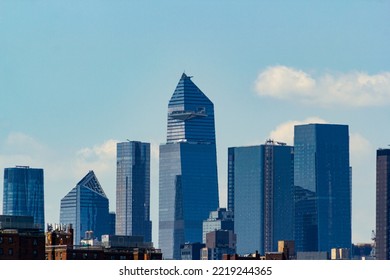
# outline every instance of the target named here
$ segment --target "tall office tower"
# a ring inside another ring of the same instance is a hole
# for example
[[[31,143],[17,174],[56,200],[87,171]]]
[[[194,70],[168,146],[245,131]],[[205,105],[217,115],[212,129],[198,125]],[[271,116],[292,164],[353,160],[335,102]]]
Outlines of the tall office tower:
[[[347,125],[325,124],[308,124],[294,126],[294,174],[295,196],[295,231],[296,251],[322,251],[330,253],[332,248],[351,248],[351,190],[349,156],[349,134]]]
[[[116,207],[116,235],[135,236],[143,236],[145,242],[151,242],[152,228],[150,217],[150,144],[136,141],[117,143],[117,168]]]
[[[31,168],[27,166],[17,166],[14,168],[5,168],[4,173],[3,205],[3,215],[24,216],[33,216],[36,227],[44,231],[45,227],[44,216],[44,174],[43,169]]]
[[[202,221],[208,218],[209,212],[219,207],[215,132],[214,113],[213,103],[207,97],[192,81],[190,76],[183,74],[168,104],[167,143],[160,145],[159,184],[159,245],[166,259],[180,259],[180,245],[187,242],[194,243],[202,241]]]
[[[375,250],[376,254],[376,259],[383,260],[389,260],[390,258],[390,198],[390,149],[378,149],[376,157],[376,246]]]
[[[278,251],[278,240],[289,240],[293,239],[293,147],[289,146],[285,144],[268,140],[264,145],[241,147],[232,147],[228,149],[228,166],[233,168],[228,168],[228,177],[235,179],[228,182],[228,195],[234,194],[234,197],[230,197],[231,204],[230,208],[234,210],[234,230],[237,235],[237,253],[242,254],[252,253],[257,251],[261,254]]]
[[[101,236],[108,233],[110,229],[109,226],[110,221],[109,214],[109,201],[93,171],[89,171],[87,175],[63,198],[61,199],[60,210],[60,224],[72,224],[74,231],[74,245],[80,245],[80,241],[84,236],[86,231],[93,231],[95,237],[101,240]]]

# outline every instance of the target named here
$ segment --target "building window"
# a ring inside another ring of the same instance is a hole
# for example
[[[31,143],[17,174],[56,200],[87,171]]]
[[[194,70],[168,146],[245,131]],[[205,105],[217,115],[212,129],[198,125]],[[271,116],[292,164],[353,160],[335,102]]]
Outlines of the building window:
[[[3,249],[4,248],[0,248],[0,256],[4,254]]]
[[[13,243],[13,237],[8,237],[8,243],[11,244]]]
[[[33,241],[33,245],[36,246],[38,245],[37,239],[34,239]]]
[[[0,244],[4,243],[3,242],[3,238],[4,237],[0,236]]]
[[[13,255],[13,248],[9,248],[8,251],[8,255]]]

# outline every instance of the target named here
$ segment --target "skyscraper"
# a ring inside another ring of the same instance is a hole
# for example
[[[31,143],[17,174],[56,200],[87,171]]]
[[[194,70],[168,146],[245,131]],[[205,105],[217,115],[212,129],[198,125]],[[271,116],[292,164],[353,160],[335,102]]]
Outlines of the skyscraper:
[[[375,251],[376,255],[376,259],[383,260],[390,260],[390,254],[390,208],[390,149],[378,149],[376,157],[376,246]]]
[[[116,203],[116,234],[130,236],[143,236],[145,242],[151,242],[151,233],[152,227],[150,219],[150,144],[136,141],[129,141],[117,144],[117,170]]]
[[[228,181],[228,200],[230,203],[230,209],[234,209],[234,230],[237,235],[237,253],[242,254],[252,253],[257,251],[261,254],[278,251],[278,240],[292,240],[293,234],[293,147],[280,143],[268,140],[265,145],[242,147],[232,147],[228,149],[228,178],[235,178]]]
[[[43,169],[31,168],[27,166],[17,166],[14,168],[5,168],[4,173],[3,205],[3,215],[24,216],[33,216],[35,225],[43,231],[45,229],[44,212],[44,175]]]
[[[219,207],[217,172],[216,143],[215,138],[214,106],[204,93],[193,83],[190,77],[183,73],[168,105],[167,143],[160,145],[159,184],[159,245],[166,259],[180,259],[180,245],[188,242],[193,243],[202,241],[202,221],[208,218],[209,212]]]
[[[349,158],[349,134],[347,125],[325,124],[308,124],[294,126],[294,174],[295,196],[295,238],[297,251],[325,251],[330,254],[332,248],[351,248],[351,190]]]
[[[81,240],[84,236],[86,231],[93,231],[95,237],[100,240],[103,234],[108,234],[110,230],[109,205],[109,201],[93,171],[89,171],[87,175],[63,198],[61,199],[60,210],[60,224],[72,224],[74,231],[74,244],[79,245]]]

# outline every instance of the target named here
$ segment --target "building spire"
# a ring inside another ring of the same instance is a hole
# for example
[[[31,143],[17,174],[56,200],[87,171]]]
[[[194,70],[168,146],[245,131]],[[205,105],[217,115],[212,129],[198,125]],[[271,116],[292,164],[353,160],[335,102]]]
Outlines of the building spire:
[[[185,71],[183,71],[183,73],[181,77],[181,79],[190,79],[194,76],[190,76],[186,75]]]

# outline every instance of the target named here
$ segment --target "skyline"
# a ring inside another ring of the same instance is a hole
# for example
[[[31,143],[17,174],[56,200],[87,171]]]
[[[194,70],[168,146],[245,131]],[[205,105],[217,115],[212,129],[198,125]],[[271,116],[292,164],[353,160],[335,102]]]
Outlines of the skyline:
[[[22,165],[45,169],[45,221],[51,223],[59,221],[60,199],[90,170],[94,170],[110,201],[110,212],[115,210],[115,171],[116,143],[129,139],[151,143],[151,219],[153,223],[153,240],[158,246],[158,206],[158,145],[166,140],[166,107],[182,72],[194,76],[193,81],[214,101],[215,113],[219,188],[221,207],[226,206],[227,166],[227,147],[264,144],[269,137],[293,145],[293,124],[316,122],[349,124],[351,141],[353,242],[368,242],[375,227],[375,149],[389,145],[390,132],[384,129],[389,118],[390,84],[390,25],[387,13],[390,3],[385,1],[364,1],[332,3],[297,1],[293,3],[254,1],[229,2],[213,1],[203,5],[194,1],[167,1],[163,3],[113,1],[68,1],[63,3],[0,1],[0,93],[2,100],[0,107],[0,169]]]

